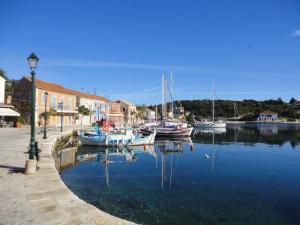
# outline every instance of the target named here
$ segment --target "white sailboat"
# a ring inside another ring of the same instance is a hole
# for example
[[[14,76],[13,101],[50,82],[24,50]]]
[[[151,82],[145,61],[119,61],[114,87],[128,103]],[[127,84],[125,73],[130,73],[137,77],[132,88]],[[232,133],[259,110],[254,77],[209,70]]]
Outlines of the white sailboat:
[[[156,133],[156,137],[187,137],[191,136],[193,129],[193,128],[188,126],[188,124],[184,121],[179,120],[175,120],[173,116],[174,111],[173,100],[173,92],[172,75],[171,78],[171,92],[170,90],[172,101],[171,109],[172,115],[172,119],[168,119],[168,113],[166,101],[166,88],[167,90],[166,78],[164,74],[162,76],[162,117],[160,123],[156,126],[145,127],[141,128],[142,135],[143,134],[150,134],[154,132],[155,129]]]
[[[194,126],[196,128],[226,128],[226,122],[222,120],[219,120],[215,121],[215,101],[214,96],[215,98],[214,91],[214,87],[212,82],[213,99],[212,97],[212,121],[205,120],[205,121],[196,122]]]

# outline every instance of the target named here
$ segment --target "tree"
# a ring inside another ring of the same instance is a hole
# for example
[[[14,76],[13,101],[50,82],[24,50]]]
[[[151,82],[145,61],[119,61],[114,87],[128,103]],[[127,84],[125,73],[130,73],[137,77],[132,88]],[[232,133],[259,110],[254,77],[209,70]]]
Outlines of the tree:
[[[7,72],[2,69],[0,69],[0,77],[2,77],[6,80],[5,85],[5,96],[10,96],[8,95],[12,96],[13,86],[16,84],[17,80],[11,79],[9,79],[6,73]]]
[[[45,113],[46,112],[41,113],[39,116],[39,118],[45,120],[46,119],[48,125],[50,116],[54,114],[53,110],[51,108],[50,110]]]
[[[0,69],[0,77],[2,77],[7,80],[8,80],[8,78],[5,71],[2,69]]]
[[[86,116],[90,115],[90,110],[83,105],[81,105],[80,107],[79,105],[78,112],[78,113],[82,115],[81,118],[81,125],[82,123],[82,116]]]
[[[297,101],[294,97],[292,97],[289,102],[289,104],[290,104],[294,105]]]
[[[140,119],[143,119],[147,114],[149,110],[145,105],[141,105],[136,107],[137,108],[138,116]]]

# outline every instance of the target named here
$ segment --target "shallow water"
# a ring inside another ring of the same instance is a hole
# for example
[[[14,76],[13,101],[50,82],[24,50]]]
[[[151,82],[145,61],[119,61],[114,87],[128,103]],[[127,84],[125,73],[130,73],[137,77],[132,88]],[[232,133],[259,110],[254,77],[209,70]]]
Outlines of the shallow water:
[[[105,149],[89,147],[79,147],[77,152],[66,152],[60,157],[60,163],[64,168],[61,173],[61,177],[67,186],[77,195],[84,200],[113,215],[143,224],[196,224],[211,225],[224,224],[228,225],[241,224],[245,225],[252,224],[284,224],[289,225],[300,224],[300,145],[300,129],[295,127],[262,126],[242,127],[238,126],[227,129],[226,133],[213,133],[196,131],[191,144],[190,140],[179,141],[159,140],[155,146],[144,150],[142,146],[131,149]]]

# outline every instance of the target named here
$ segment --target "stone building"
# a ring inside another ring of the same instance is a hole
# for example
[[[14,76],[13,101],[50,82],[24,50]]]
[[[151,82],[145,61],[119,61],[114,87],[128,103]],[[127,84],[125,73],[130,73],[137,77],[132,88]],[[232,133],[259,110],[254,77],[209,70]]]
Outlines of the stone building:
[[[66,88],[60,85],[40,80],[36,80],[36,107],[35,111],[36,125],[43,123],[43,114],[45,110],[45,93],[48,92],[47,105],[47,112],[50,112],[50,117],[48,120],[48,125],[60,125],[62,120],[64,125],[71,125],[80,124],[89,125],[99,119],[103,118],[107,110],[107,100],[103,97],[84,93]],[[24,77],[20,80],[19,80],[13,89],[13,103],[19,110],[21,114],[29,124],[30,119],[31,81],[31,77]],[[91,114],[87,116],[79,115],[78,112],[78,107],[83,105],[90,110]]]
[[[45,93],[48,92],[47,105],[47,111],[51,114],[48,120],[48,125],[57,125],[61,124],[61,119],[64,125],[75,125],[78,118],[78,113],[76,105],[76,95],[74,95],[73,90],[67,89],[60,85],[40,80],[36,80],[36,106],[35,111],[36,125],[41,125],[43,118],[43,114],[45,110]],[[21,114],[24,118],[27,123],[30,121],[30,117],[31,85],[31,77],[23,77],[15,86],[13,90],[13,103],[19,110]]]
[[[116,102],[120,104],[121,110],[123,114],[124,118],[124,122],[127,124],[132,124],[136,122],[137,122],[137,111],[136,106],[132,103],[126,100],[117,100]]]
[[[121,104],[119,102],[115,101],[109,103],[109,111],[107,115],[108,120],[110,120],[114,123],[116,127],[119,127],[124,125],[124,116],[121,110]]]

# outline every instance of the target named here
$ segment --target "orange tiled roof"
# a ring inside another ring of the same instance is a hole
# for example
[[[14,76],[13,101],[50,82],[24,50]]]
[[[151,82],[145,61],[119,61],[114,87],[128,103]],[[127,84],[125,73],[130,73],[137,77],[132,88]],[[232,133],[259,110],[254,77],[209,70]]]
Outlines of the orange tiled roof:
[[[60,85],[44,81],[40,80],[36,80],[36,86],[37,88],[49,91],[72,95],[79,96],[83,98],[99,100],[103,101],[107,101],[107,99],[101,96],[99,96],[91,94],[84,93],[66,88]],[[25,77],[25,78],[31,82],[31,78],[29,77]]]
[[[92,94],[83,93],[78,91],[70,90],[71,91],[75,94],[73,95],[79,96],[83,98],[92,99],[104,101],[107,101],[107,99],[101,96],[96,95]]]

